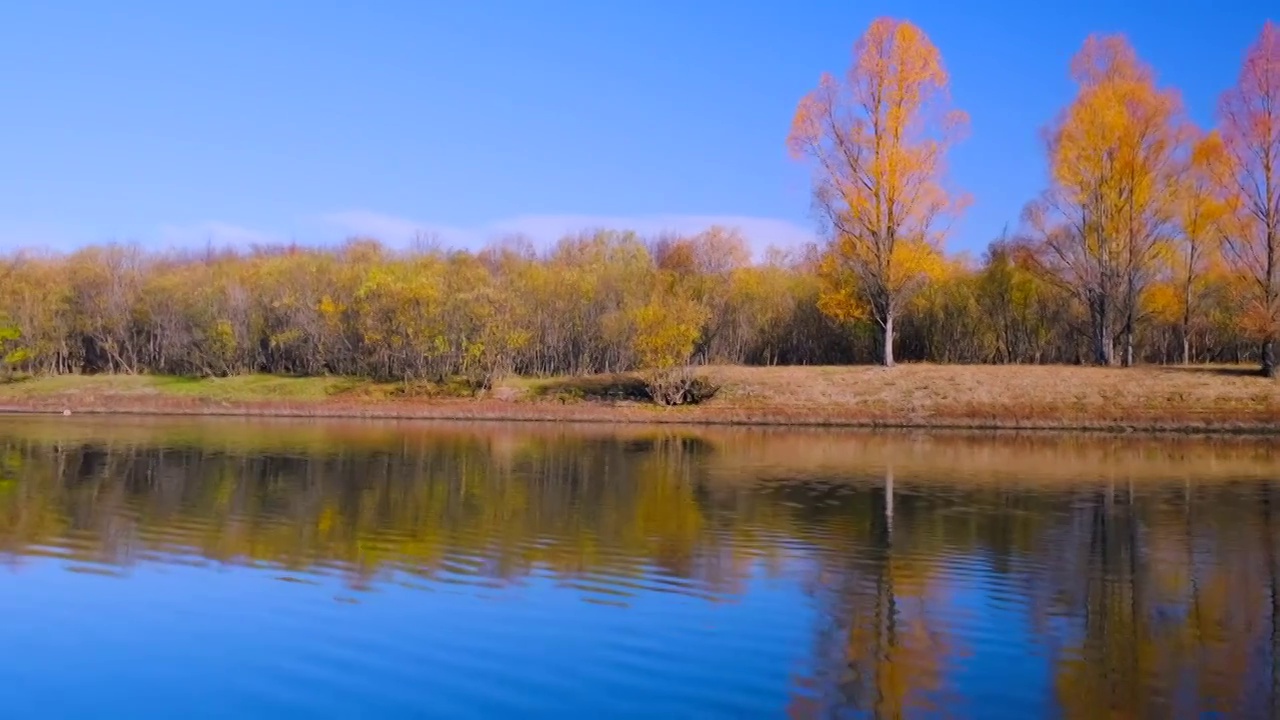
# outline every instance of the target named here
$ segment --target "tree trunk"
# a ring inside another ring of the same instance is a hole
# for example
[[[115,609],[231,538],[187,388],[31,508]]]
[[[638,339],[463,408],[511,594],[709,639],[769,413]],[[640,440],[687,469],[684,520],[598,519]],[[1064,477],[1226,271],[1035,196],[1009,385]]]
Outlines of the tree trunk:
[[[1277,371],[1274,347],[1275,343],[1277,315],[1277,251],[1278,239],[1275,230],[1270,229],[1267,236],[1267,253],[1266,284],[1264,288],[1264,300],[1266,309],[1268,313],[1268,325],[1261,349],[1261,370],[1263,375],[1268,378],[1277,378]],[[1270,177],[1268,177],[1268,197],[1273,197],[1270,193]]]
[[[1189,263],[1189,268],[1184,288],[1183,309],[1181,327],[1181,336],[1183,352],[1182,361],[1184,365],[1189,365],[1191,361],[1190,338],[1191,315],[1193,284],[1192,268],[1195,262]]]
[[[1124,348],[1122,360],[1123,367],[1132,367],[1134,363],[1134,335],[1132,314],[1131,311],[1127,318],[1124,333]]]
[[[1128,279],[1126,293],[1125,323],[1123,333],[1123,354],[1121,362],[1124,367],[1132,367],[1134,363],[1134,343],[1136,300],[1136,289],[1133,274],[1133,262],[1131,249],[1130,267],[1128,271]],[[1132,249],[1132,240],[1129,245]]]
[[[893,349],[894,333],[894,329],[893,325],[894,321],[893,314],[890,312],[885,313],[883,325],[883,367],[893,367],[895,363]]]
[[[1113,338],[1110,308],[1106,298],[1101,297],[1094,300],[1091,307],[1094,353],[1094,361],[1096,365],[1109,366],[1114,363],[1114,342]]]

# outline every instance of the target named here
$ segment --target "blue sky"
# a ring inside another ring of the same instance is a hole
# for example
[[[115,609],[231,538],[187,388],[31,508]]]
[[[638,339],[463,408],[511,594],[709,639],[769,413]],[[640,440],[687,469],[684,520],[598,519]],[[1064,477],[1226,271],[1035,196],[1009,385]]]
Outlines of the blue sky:
[[[0,248],[134,240],[150,246],[280,240],[327,243],[358,232],[402,244],[418,229],[437,232],[446,243],[475,245],[499,233],[523,230],[538,240],[596,224],[688,230],[717,220],[741,226],[758,245],[795,243],[811,233],[807,172],[787,157],[784,140],[795,104],[824,71],[843,71],[856,38],[876,15],[906,17],[921,25],[939,47],[953,79],[953,99],[972,116],[969,137],[952,155],[953,180],[973,195],[975,203],[953,233],[951,248],[979,252],[1045,183],[1039,130],[1072,96],[1067,64],[1089,31],[1124,31],[1164,82],[1181,88],[1193,118],[1210,123],[1216,99],[1234,80],[1243,54],[1277,6],[1256,0],[1215,4],[1206,0],[1054,3],[925,1],[653,2],[369,0],[361,3],[318,0],[59,1],[6,4],[0,20],[0,86],[6,111],[0,141]]]

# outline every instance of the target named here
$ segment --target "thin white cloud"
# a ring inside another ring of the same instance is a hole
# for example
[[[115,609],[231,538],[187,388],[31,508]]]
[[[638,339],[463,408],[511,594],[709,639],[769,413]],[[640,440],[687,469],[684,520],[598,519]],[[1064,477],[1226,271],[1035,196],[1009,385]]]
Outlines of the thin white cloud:
[[[528,215],[499,220],[474,227],[455,227],[362,210],[326,214],[319,221],[331,232],[338,232],[346,236],[369,236],[394,246],[406,244],[418,235],[435,236],[445,246],[476,248],[491,240],[512,235],[525,235],[535,246],[546,247],[568,234],[597,229],[632,230],[642,235],[651,236],[666,232],[692,234],[716,225],[738,229],[759,257],[770,247],[794,249],[817,239],[813,230],[786,220],[756,216],[713,215],[604,216],[567,214],[561,215]]]
[[[737,228],[754,247],[761,249],[771,246],[795,247],[815,239],[815,232],[789,221],[774,218],[728,215],[675,215],[641,216],[542,215],[518,217],[494,223],[490,229],[502,233],[523,233],[538,241],[552,242],[566,234],[597,228],[624,229],[633,230],[642,235],[654,235],[666,232],[693,234],[715,225]]]
[[[468,231],[415,220],[409,218],[390,215],[364,210],[348,210],[325,214],[318,218],[320,225],[329,233],[338,233],[344,238],[357,236],[374,238],[389,245],[396,246],[404,245],[423,235],[437,235],[448,244],[467,245],[470,238],[454,236],[466,236]]]
[[[309,245],[330,245],[355,236],[374,238],[392,247],[408,247],[418,238],[435,239],[441,246],[474,249],[506,236],[522,235],[538,247],[548,247],[566,235],[599,229],[630,230],[649,237],[668,232],[691,235],[716,225],[739,229],[758,259],[771,247],[789,251],[815,240],[815,234],[811,229],[783,219],[732,215],[685,215],[611,216],[576,214],[526,215],[503,219],[471,227],[452,226],[365,210],[347,210],[325,214],[296,223],[289,233],[212,220],[183,225],[165,225],[135,238],[141,245],[154,249],[201,248],[208,244],[221,248],[239,248],[286,244],[294,241]],[[25,242],[8,241],[0,245],[73,249],[93,240],[74,240],[69,233],[56,239],[46,230],[41,233],[14,233],[14,240],[21,236]]]

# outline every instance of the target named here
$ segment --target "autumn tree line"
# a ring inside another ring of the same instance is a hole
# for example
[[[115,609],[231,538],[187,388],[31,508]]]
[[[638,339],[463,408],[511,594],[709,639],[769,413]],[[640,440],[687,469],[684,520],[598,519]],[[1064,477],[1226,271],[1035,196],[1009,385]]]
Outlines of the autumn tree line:
[[[596,373],[676,365],[694,356],[709,361],[764,363],[832,362],[849,355],[830,322],[816,310],[814,279],[784,263],[752,265],[742,236],[716,228],[693,237],[644,239],[631,232],[601,230],[566,238],[550,250],[537,253],[529,243],[510,239],[477,253],[431,248],[397,252],[371,240],[353,240],[334,250],[300,247],[264,248],[246,252],[149,253],[132,246],[93,247],[68,255],[18,255],[0,264],[0,299],[11,329],[5,341],[10,364],[35,373],[105,372],[222,375],[252,372],[355,375],[383,379],[439,380],[459,376],[481,381],[510,373],[537,375]]]
[[[1120,35],[1091,35],[1069,65],[1077,94],[1043,130],[1049,179],[1045,190],[1028,204],[1016,236],[1016,264],[1065,295],[1062,319],[1087,348],[1075,359],[1105,365],[1178,357],[1184,360],[1244,356],[1258,360],[1268,377],[1276,374],[1275,348],[1280,309],[1280,31],[1269,21],[1246,54],[1235,86],[1221,96],[1215,129],[1197,128],[1187,116],[1177,90],[1158,84],[1155,73]],[[814,200],[828,237],[821,270],[827,311],[833,316],[868,320],[880,331],[883,364],[894,364],[895,323],[918,312],[912,301],[955,274],[943,261],[944,232],[965,205],[964,195],[946,183],[945,155],[967,123],[965,114],[952,106],[942,55],[919,28],[904,20],[876,19],[854,48],[852,65],[843,78],[826,75],[798,107],[789,139],[791,151],[813,167]]]
[[[539,250],[523,237],[504,238],[477,252],[428,245],[404,251],[359,238],[334,248],[286,246],[246,250],[148,251],[129,245],[99,245],[67,254],[16,252],[0,260],[0,358],[7,373],[337,374],[406,381],[463,378],[483,387],[499,376],[604,373],[639,370],[668,374],[698,364],[829,364],[879,362],[1025,363],[1256,362],[1274,377],[1280,298],[1280,30],[1270,22],[1247,53],[1235,86],[1222,95],[1216,129],[1195,128],[1175,91],[1160,84],[1121,36],[1090,36],[1070,65],[1078,93],[1044,129],[1049,181],[1014,227],[978,256],[946,252],[945,232],[966,204],[963,193],[947,184],[945,157],[968,121],[951,105],[941,55],[921,29],[904,20],[880,19],[855,43],[852,65],[841,79],[828,75],[799,103],[787,142],[792,153],[812,167],[814,206],[821,221],[820,242],[754,257],[750,247],[768,243],[728,228],[646,237],[621,229],[586,230]]]

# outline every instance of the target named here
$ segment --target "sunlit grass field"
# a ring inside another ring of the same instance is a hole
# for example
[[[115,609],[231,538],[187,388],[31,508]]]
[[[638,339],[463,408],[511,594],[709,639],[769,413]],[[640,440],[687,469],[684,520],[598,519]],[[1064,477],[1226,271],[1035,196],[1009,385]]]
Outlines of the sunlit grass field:
[[[641,400],[644,382],[636,375],[506,379],[481,392],[461,383],[396,383],[355,378],[249,375],[220,378],[185,378],[143,375],[79,375],[19,378],[0,384],[0,409],[93,412],[155,412],[458,418],[780,424],[990,427],[1077,427],[1225,429],[1280,428],[1280,383],[1260,377],[1251,366],[1145,366],[1128,369],[1063,366],[982,366],[903,364],[891,369],[875,367],[708,367],[701,370],[720,390],[709,400],[695,407],[659,408]]]

